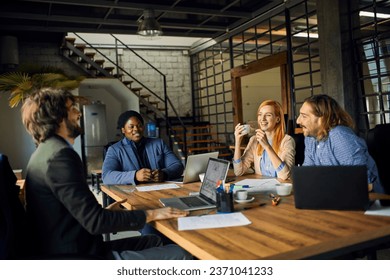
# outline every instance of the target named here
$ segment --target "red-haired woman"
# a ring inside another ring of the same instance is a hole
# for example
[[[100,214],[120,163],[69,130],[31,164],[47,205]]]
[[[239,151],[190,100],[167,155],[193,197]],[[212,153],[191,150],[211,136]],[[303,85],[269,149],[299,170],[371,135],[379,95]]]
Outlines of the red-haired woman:
[[[295,143],[293,138],[285,133],[285,126],[284,117],[281,105],[277,101],[267,100],[260,104],[257,114],[258,128],[255,135],[251,137],[247,146],[242,156],[240,147],[244,134],[244,126],[239,123],[235,128],[235,150],[233,160],[234,171],[236,176],[242,175],[253,165],[256,174],[267,176],[276,177],[285,180],[289,179],[292,166],[295,164]]]

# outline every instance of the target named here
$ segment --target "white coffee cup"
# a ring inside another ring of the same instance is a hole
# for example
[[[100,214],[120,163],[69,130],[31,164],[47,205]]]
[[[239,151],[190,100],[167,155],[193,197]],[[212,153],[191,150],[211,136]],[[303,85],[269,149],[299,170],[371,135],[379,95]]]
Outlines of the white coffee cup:
[[[245,124],[241,126],[245,127],[244,128],[243,132],[242,130],[242,135],[245,135],[250,133],[250,128],[251,128],[249,124]]]
[[[278,195],[283,196],[287,196],[291,194],[292,188],[292,184],[290,183],[280,183],[276,185],[276,191]]]
[[[238,200],[247,200],[248,196],[248,191],[246,190],[237,190],[236,192],[236,196]]]
[[[206,173],[200,173],[199,176],[200,181],[203,182],[205,174]]]

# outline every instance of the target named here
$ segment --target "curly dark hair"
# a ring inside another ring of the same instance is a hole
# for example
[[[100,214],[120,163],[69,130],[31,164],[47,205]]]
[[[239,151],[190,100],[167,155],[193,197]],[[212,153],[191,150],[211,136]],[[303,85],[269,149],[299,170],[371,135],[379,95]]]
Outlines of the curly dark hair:
[[[34,141],[37,145],[52,136],[55,135],[60,126],[61,122],[68,117],[68,111],[66,104],[68,100],[75,102],[76,98],[68,91],[62,89],[46,88],[42,88],[28,97],[25,101],[21,109],[22,121],[28,133],[32,136]]]

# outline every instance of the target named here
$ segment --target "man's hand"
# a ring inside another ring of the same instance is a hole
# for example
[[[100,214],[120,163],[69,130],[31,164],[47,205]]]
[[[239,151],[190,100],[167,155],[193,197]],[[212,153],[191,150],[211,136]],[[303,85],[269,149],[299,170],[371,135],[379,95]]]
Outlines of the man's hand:
[[[147,182],[151,181],[152,176],[152,172],[151,170],[147,168],[145,168],[138,170],[136,173],[136,180],[139,182]]]
[[[172,218],[183,217],[188,215],[189,213],[188,211],[184,211],[182,210],[170,207],[164,207],[166,208],[162,208],[151,210],[146,210],[146,221],[147,223],[152,221]]]
[[[151,174],[151,180],[154,182],[163,182],[165,179],[165,174],[159,169],[155,169],[157,170],[153,170]]]
[[[128,199],[124,199],[120,201],[117,201],[107,206],[105,209],[113,211],[119,211],[123,210],[123,206],[122,208],[121,204],[126,202],[127,200]]]

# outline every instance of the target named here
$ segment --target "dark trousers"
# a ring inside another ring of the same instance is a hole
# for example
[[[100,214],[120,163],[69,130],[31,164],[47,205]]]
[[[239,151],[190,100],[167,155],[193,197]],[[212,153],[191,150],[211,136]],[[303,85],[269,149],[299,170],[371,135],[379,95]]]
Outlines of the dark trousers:
[[[109,249],[109,251],[139,251],[150,248],[162,246],[162,242],[160,237],[156,235],[140,235],[142,236],[138,236],[121,239],[105,242],[105,244]],[[110,256],[110,260],[114,257]]]
[[[146,225],[140,230],[140,232],[142,235],[143,236],[152,235],[156,235],[160,237],[163,244],[163,245],[174,244],[175,244],[172,240],[168,238],[164,235],[148,224],[144,224]]]

